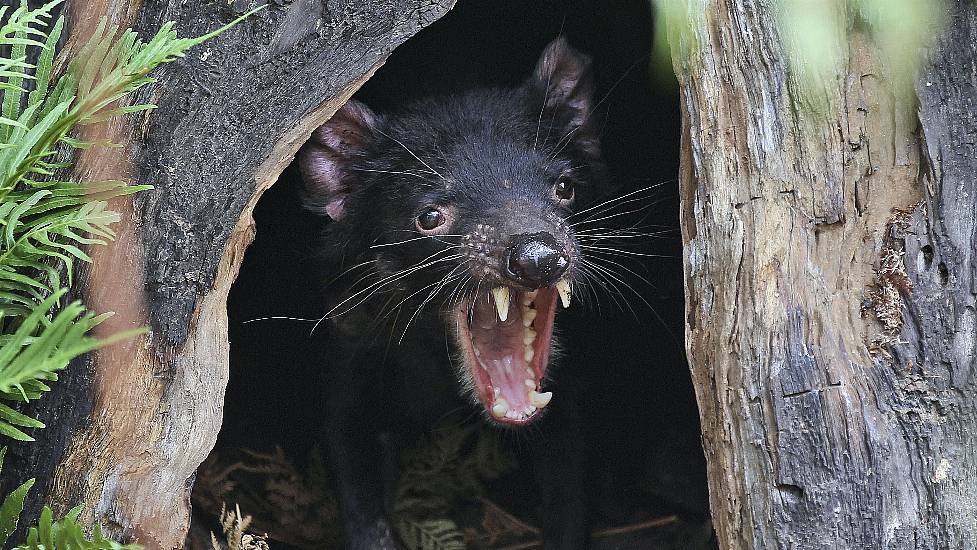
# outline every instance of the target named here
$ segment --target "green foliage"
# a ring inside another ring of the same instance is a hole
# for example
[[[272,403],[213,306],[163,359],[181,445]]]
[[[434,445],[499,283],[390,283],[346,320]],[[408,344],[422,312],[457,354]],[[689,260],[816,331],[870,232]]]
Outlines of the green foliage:
[[[137,550],[142,548],[136,545],[124,545],[103,537],[97,525],[91,537],[87,537],[77,521],[81,511],[81,506],[77,506],[68,512],[65,517],[55,521],[51,510],[45,506],[42,511],[38,525],[30,528],[26,544],[16,546],[13,550]]]
[[[810,96],[823,93],[821,84],[844,75],[848,64],[853,29],[865,32],[874,46],[885,70],[884,74],[897,98],[904,100],[909,98],[922,61],[922,51],[939,32],[943,13],[943,0],[924,1],[914,0],[838,0],[813,2],[809,0],[780,0],[778,15],[778,29],[785,46],[791,73],[802,90]],[[825,97],[815,101],[815,106],[825,104],[838,98]]]
[[[698,5],[694,0],[651,0],[655,13],[655,25],[654,32],[653,57],[654,64],[657,68],[658,73],[671,73],[672,59],[690,59],[699,49],[697,30],[704,28],[705,23],[704,18],[703,6]]]
[[[0,507],[0,547],[4,546],[7,540],[16,528],[19,516],[23,508],[25,498],[27,493],[33,484],[35,480],[28,480],[6,497]],[[2,465],[6,450],[5,448],[0,448],[0,471],[2,471]]]
[[[182,57],[185,51],[232,26],[250,13],[207,35],[192,39],[176,37],[172,22],[166,24],[147,42],[102,20],[87,44],[73,57],[62,75],[54,77],[55,50],[65,24],[60,18],[48,29],[54,8],[65,0],[55,0],[32,10],[21,0],[20,7],[0,6],[0,47],[9,48],[10,57],[0,59],[0,288],[0,435],[19,441],[34,441],[25,429],[44,427],[42,423],[10,406],[38,399],[74,357],[133,335],[133,331],[98,341],[89,334],[92,328],[107,317],[89,311],[78,301],[62,303],[71,286],[76,261],[92,262],[84,247],[105,244],[115,237],[111,226],[121,218],[109,209],[107,200],[151,188],[119,181],[76,182],[65,179],[73,149],[114,145],[106,142],[86,142],[70,134],[78,128],[126,114],[153,109],[151,104],[125,105],[125,96],[154,81],[148,74],[159,65]],[[133,548],[103,538],[98,529],[87,539],[77,522],[80,507],[55,522],[51,510],[45,507],[38,525],[30,529],[27,544],[16,548],[92,550]],[[14,530],[33,480],[29,480],[5,498],[0,508],[0,547]],[[30,49],[37,54],[37,64],[27,63]],[[5,449],[0,447],[0,466]]]
[[[824,97],[824,83],[846,73],[853,31],[865,32],[877,51],[894,94],[904,99],[912,89],[922,61],[921,52],[938,33],[944,14],[944,0],[776,0],[763,6],[776,15],[776,29],[783,46],[791,76],[811,107],[818,107],[837,98]],[[670,49],[675,63],[682,63],[693,57],[700,47],[699,40],[709,34],[709,25],[704,16],[709,4],[706,0],[653,0],[658,18],[656,29],[656,49],[660,57]]]
[[[397,524],[397,529],[405,545],[412,550],[464,550],[466,546],[463,534],[455,522],[449,519],[439,519],[419,520],[409,517],[399,517]]]
[[[498,432],[480,424],[470,424],[457,415],[445,420],[439,428],[422,436],[401,453],[400,474],[394,498],[392,525],[407,549],[414,550],[460,550],[466,547],[465,543],[483,536],[494,537],[526,533],[525,526],[494,505],[487,505],[486,482],[501,477],[517,467],[513,457],[501,444]],[[277,447],[273,453],[261,453],[243,449],[224,455],[212,454],[198,471],[193,497],[194,511],[213,514],[220,509],[219,521],[225,533],[220,545],[233,549],[236,543],[243,550],[259,550],[263,541],[246,533],[246,529],[267,534],[268,540],[295,548],[331,548],[343,546],[341,518],[328,470],[318,450],[312,450],[301,470]],[[490,532],[461,528],[461,522],[472,518],[458,513],[461,507],[476,514],[480,510]],[[234,502],[255,515],[254,520],[236,510],[228,510],[224,502]]]
[[[26,401],[36,398],[49,388],[44,381],[56,379],[56,371],[63,369],[72,358],[106,343],[97,341],[85,334],[101,319],[85,309],[77,300],[67,305],[51,319],[46,312],[56,305],[67,289],[60,289],[39,304],[26,318],[21,320],[13,334],[6,334],[0,337],[0,364],[2,368],[0,382],[0,398]],[[42,423],[0,403],[0,434],[22,441],[33,441],[30,437],[17,427],[43,427]]]
[[[401,468],[401,475],[396,494],[394,517],[395,528],[410,550],[460,550],[465,548],[464,535],[452,515],[460,502],[485,495],[484,480],[497,478],[514,469],[516,465],[512,457],[504,452],[495,433],[489,430],[480,430],[474,425],[447,424],[403,454]]]

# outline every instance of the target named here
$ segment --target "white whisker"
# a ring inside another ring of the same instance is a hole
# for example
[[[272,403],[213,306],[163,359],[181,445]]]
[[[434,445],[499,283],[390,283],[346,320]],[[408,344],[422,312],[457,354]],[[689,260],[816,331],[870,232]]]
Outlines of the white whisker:
[[[266,317],[255,318],[247,320],[241,322],[241,324],[249,324],[254,322],[272,320],[286,320],[304,322],[310,322],[314,323],[318,321],[318,319],[309,319],[293,317],[283,316],[268,316]]]
[[[405,150],[419,162],[427,168],[433,174],[443,179],[445,177],[438,172],[427,163],[418,156],[410,149],[403,143],[399,140],[377,129],[376,131],[382,135],[395,142],[399,145]]]

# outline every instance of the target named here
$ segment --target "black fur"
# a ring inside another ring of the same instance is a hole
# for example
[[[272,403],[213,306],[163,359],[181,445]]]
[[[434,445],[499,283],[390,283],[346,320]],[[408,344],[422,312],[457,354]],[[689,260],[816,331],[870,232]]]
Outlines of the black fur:
[[[449,312],[458,300],[508,280],[504,266],[504,244],[511,236],[547,232],[568,252],[571,279],[582,282],[577,259],[581,251],[566,216],[590,204],[602,191],[603,174],[593,116],[591,61],[559,38],[548,46],[529,81],[515,89],[478,90],[415,102],[396,114],[378,115],[353,100],[315,133],[299,155],[310,208],[331,219],[321,243],[323,285],[328,285],[329,346],[321,360],[326,368],[326,437],[341,502],[350,549],[400,548],[385,515],[385,487],[392,483],[395,444],[457,409],[477,410],[453,361]],[[543,501],[546,548],[569,550],[588,546],[588,451],[581,422],[586,415],[575,395],[584,389],[563,385],[533,434]],[[417,218],[434,205],[445,218],[445,225],[431,234],[419,230]],[[549,366],[557,380],[572,378],[572,360]],[[562,180],[574,188],[572,203],[554,196],[554,185]],[[395,274],[427,260],[434,263],[397,279]]]

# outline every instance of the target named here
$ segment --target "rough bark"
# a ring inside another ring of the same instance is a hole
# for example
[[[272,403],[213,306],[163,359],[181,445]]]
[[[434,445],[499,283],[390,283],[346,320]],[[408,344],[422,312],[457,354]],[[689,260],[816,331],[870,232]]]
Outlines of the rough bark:
[[[90,150],[77,159],[78,177],[124,179],[154,185],[156,189],[114,204],[124,215],[117,243],[95,252],[95,263],[84,277],[84,296],[91,309],[119,313],[103,331],[149,325],[148,335],[98,352],[70,366],[52,393],[39,402],[40,416],[52,428],[38,432],[39,442],[13,448],[4,473],[4,484],[31,476],[40,478],[24,517],[35,516],[43,498],[60,513],[77,504],[85,504],[84,521],[102,523],[112,535],[153,548],[180,548],[189,523],[189,492],[195,469],[213,447],[221,422],[222,400],[227,377],[226,297],[246,247],[254,236],[251,212],[261,192],[272,184],[314,128],[325,121],[373,73],[397,45],[451,9],[452,0],[354,1],[298,0],[271,3],[264,11],[167,66],[158,74],[159,82],[140,94],[160,107],[143,118],[87,129],[125,144],[120,150]],[[145,36],[172,19],[182,37],[205,34],[258,4],[253,2],[187,2],[179,0],[73,0],[66,9],[71,32],[65,52],[84,42],[102,16],[123,27],[132,25]]]
[[[950,1],[948,27],[932,50],[917,88],[920,108],[895,98],[871,39],[849,24],[848,66],[813,92],[791,78],[775,22],[775,1],[692,1],[706,23],[692,30],[699,47],[675,62],[683,92],[682,226],[685,243],[688,353],[700,408],[714,522],[722,548],[974,548],[977,544],[977,430],[975,396],[975,237],[977,153],[975,142],[977,7],[963,0]],[[850,24],[841,1],[837,17]]]

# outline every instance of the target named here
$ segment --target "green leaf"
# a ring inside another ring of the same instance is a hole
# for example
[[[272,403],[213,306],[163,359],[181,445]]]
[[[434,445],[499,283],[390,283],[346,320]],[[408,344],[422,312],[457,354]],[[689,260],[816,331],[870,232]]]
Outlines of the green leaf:
[[[13,120],[21,111],[21,99],[23,95],[24,67],[17,67],[6,77],[6,83],[9,87],[5,91],[0,112],[0,116]],[[11,45],[11,57],[15,59],[26,59],[26,45],[31,44],[39,44],[35,41],[26,39],[26,28],[21,28],[15,31],[15,37],[5,40],[7,44]]]
[[[44,147],[36,147],[40,144],[44,143],[43,139],[46,133],[53,128],[61,116],[67,112],[72,103],[66,101],[57,105],[29,130],[27,134],[19,139],[19,146],[15,149],[8,162],[7,181],[9,185],[17,182],[30,167],[22,165],[31,153],[35,151],[40,151],[39,156],[46,156],[48,149]]]
[[[28,442],[32,442],[36,440],[17,428],[5,422],[0,421],[0,435],[3,435],[17,441]]]
[[[62,518],[56,521],[53,518],[53,514],[49,508],[45,506],[42,512],[39,524],[29,530],[26,544],[15,547],[15,550],[138,550],[142,548],[137,545],[124,545],[106,538],[102,534],[98,526],[94,527],[91,537],[86,537],[82,528],[78,523],[82,507],[77,506],[71,510]]]
[[[40,104],[47,93],[53,68],[53,62],[57,44],[60,38],[64,24],[64,18],[59,17],[49,35],[45,43],[44,49],[39,58],[36,68],[35,77],[36,79],[35,88],[29,95],[28,104]]]
[[[157,106],[153,104],[140,104],[142,105],[137,105],[104,111],[94,115],[79,124],[83,126],[100,122],[122,115],[145,111],[155,109]]]
[[[43,509],[36,529],[38,541],[47,549],[53,549],[55,546],[52,537],[53,513],[46,505]]]
[[[34,193],[26,199],[15,206],[12,210],[7,218],[4,222],[6,226],[5,233],[5,246],[8,251],[15,246],[17,240],[16,231],[20,223],[20,217],[29,209],[35,205],[42,199],[52,193],[50,191],[42,190]]]
[[[0,404],[0,419],[16,426],[27,427],[41,428],[45,427],[43,423],[19,412],[1,403]]]
[[[16,120],[11,119],[0,116],[0,124],[22,128],[26,129],[27,127],[26,125]]]
[[[0,547],[4,547],[9,537],[17,527],[19,517],[22,512],[26,495],[35,482],[35,479],[30,479],[21,485],[6,497],[0,507]]]
[[[102,17],[93,35],[89,38],[88,45],[80,51],[77,58],[81,63],[83,68],[80,75],[77,89],[79,94],[83,96],[91,93],[93,85],[102,67],[106,53],[112,45],[112,41],[118,30],[116,24],[106,27],[107,19]]]

